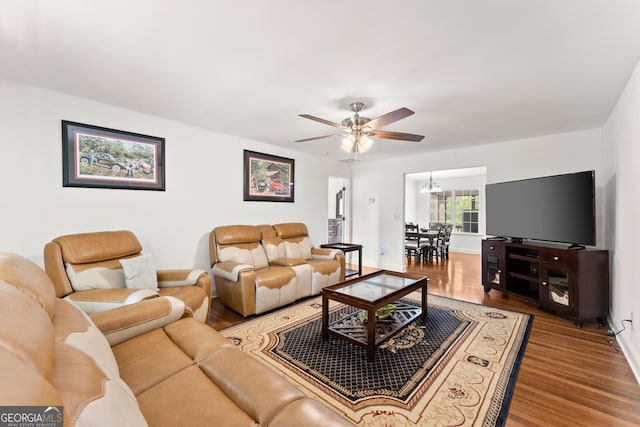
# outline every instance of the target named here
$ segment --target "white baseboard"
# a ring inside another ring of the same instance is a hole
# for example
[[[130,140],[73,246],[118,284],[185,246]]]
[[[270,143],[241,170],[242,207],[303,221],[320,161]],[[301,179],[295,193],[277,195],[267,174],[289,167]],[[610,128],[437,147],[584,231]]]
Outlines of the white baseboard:
[[[635,377],[639,385],[640,383],[640,355],[630,341],[630,334],[627,333],[627,331],[624,331],[615,337],[616,340]],[[620,324],[620,322],[617,322],[610,317],[608,320],[609,325],[613,325]]]
[[[637,382],[640,384],[640,355],[636,352],[634,348],[627,343],[626,337],[618,338],[618,343],[633,372]]]

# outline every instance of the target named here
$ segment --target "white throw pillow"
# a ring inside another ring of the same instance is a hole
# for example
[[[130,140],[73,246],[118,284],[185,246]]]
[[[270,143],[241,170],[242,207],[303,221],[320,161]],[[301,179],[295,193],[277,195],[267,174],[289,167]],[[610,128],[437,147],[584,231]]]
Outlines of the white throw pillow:
[[[158,290],[158,283],[156,270],[150,255],[141,255],[137,257],[119,260],[123,268],[125,280],[125,287],[128,288]]]

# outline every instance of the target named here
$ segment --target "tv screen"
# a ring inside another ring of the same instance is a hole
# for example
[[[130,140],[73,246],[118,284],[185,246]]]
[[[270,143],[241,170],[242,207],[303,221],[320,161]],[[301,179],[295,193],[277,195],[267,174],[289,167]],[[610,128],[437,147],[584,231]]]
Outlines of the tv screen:
[[[493,184],[486,184],[486,235],[516,239],[527,239],[560,242],[581,245],[595,245],[595,172],[589,171]]]

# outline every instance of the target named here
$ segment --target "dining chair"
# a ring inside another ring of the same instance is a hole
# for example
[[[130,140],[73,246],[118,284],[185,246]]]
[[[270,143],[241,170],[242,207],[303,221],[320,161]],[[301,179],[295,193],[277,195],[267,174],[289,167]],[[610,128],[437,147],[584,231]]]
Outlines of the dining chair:
[[[438,222],[430,222],[429,225],[429,229],[434,230],[438,230],[444,226],[444,223]]]
[[[429,245],[427,243],[423,243],[420,237],[419,232],[419,225],[411,223],[405,223],[405,254],[410,264],[412,255],[416,263],[423,257],[423,253]]]
[[[449,252],[450,240],[453,224],[446,224],[444,228],[443,236],[440,251],[441,255],[441,259],[445,260],[449,260]]]
[[[435,258],[436,263],[443,259],[442,243],[444,239],[445,227],[442,227],[437,230],[437,234],[430,242],[427,248],[429,261],[431,261]]]

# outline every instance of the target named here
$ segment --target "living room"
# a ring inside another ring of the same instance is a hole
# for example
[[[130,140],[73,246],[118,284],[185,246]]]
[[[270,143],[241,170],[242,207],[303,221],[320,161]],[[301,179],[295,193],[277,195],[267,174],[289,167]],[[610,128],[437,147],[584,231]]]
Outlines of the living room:
[[[139,104],[122,108],[108,96],[112,86],[127,83],[127,77],[116,73],[113,82],[85,80],[76,84],[98,86],[102,101],[75,96],[73,83],[58,75],[53,67],[44,71],[50,77],[30,83],[32,68],[19,60],[20,49],[29,49],[28,37],[20,38],[17,33],[2,32],[2,51],[15,54],[9,58],[3,55],[0,74],[1,195],[4,202],[3,219],[0,229],[0,250],[21,254],[43,265],[43,245],[60,235],[80,232],[127,229],[134,231],[158,268],[188,267],[210,270],[207,234],[215,226],[231,224],[254,224],[303,221],[317,245],[327,238],[327,184],[329,177],[344,177],[350,181],[351,227],[350,240],[362,244],[364,265],[400,271],[404,270],[403,230],[405,173],[484,166],[490,183],[585,170],[596,170],[597,246],[611,251],[611,326],[621,330],[622,319],[638,318],[640,295],[636,262],[635,225],[640,208],[634,196],[640,176],[638,168],[640,128],[636,119],[640,113],[640,51],[637,40],[627,40],[635,56],[635,64],[622,72],[629,80],[611,101],[612,109],[596,127],[570,123],[554,132],[484,142],[480,144],[368,161],[365,152],[355,164],[305,151],[306,146],[283,146],[264,142],[260,137],[261,129],[254,129],[254,137],[238,137],[223,130],[217,131],[194,125],[180,117],[166,118],[145,112],[145,104],[171,104],[174,100],[163,95],[161,86],[154,98],[139,100]],[[166,188],[165,192],[62,187],[61,120],[67,120],[166,138]],[[295,203],[243,202],[243,149],[295,159]],[[640,376],[640,336],[637,326],[627,328],[617,338],[637,380]],[[236,111],[237,121],[253,127],[241,104],[225,106]],[[3,25],[12,17],[3,4],[2,28],[16,28]],[[229,81],[223,91],[237,91],[238,81]],[[202,111],[210,122],[217,121],[215,114]],[[58,78],[60,83],[52,89],[45,84]],[[311,104],[297,113],[314,112]],[[293,114],[288,121],[304,120]],[[249,87],[259,97],[259,87]],[[335,111],[337,121],[344,112]],[[304,58],[313,64],[313,56]],[[87,46],[82,55],[92,51]],[[317,125],[317,132],[327,131]]]

